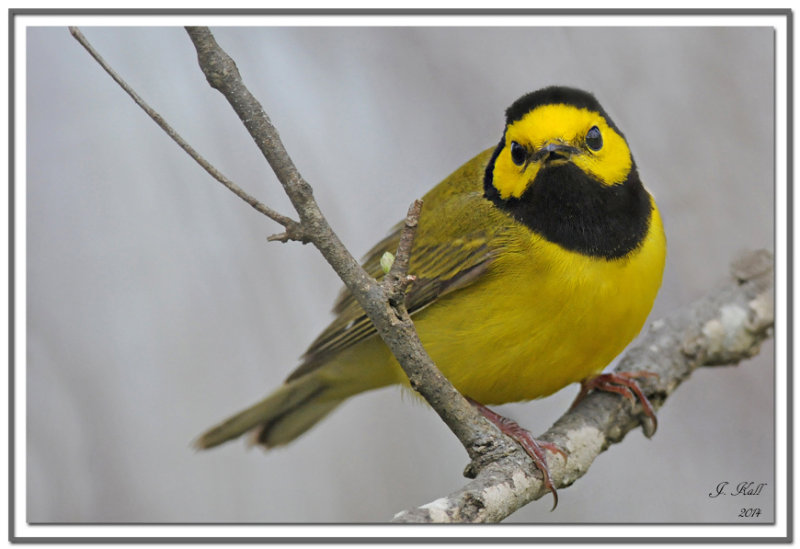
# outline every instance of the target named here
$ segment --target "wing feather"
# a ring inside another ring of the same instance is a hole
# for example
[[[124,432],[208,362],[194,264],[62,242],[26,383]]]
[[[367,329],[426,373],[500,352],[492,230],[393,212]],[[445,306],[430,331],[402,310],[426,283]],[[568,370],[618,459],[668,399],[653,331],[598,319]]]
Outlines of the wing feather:
[[[407,292],[406,307],[412,316],[445,295],[471,284],[481,276],[490,265],[492,257],[488,244],[487,236],[483,234],[473,234],[466,238],[460,238],[443,244],[415,246],[412,250],[409,273],[418,276]],[[338,315],[310,346],[303,356],[303,363],[291,375],[288,380],[297,378],[313,370],[334,354],[371,336],[376,332],[373,325],[351,294],[344,288],[335,303],[333,311]],[[384,274],[379,264],[380,257],[387,251],[395,252],[399,238],[399,228],[369,252],[364,262],[365,269],[380,281]]]
[[[406,306],[411,316],[435,302],[443,296],[474,283],[488,270],[502,244],[488,232],[493,223],[501,223],[493,217],[500,214],[493,210],[491,203],[483,198],[482,175],[491,152],[491,148],[466,164],[426,195],[416,238],[411,254],[409,272],[417,278],[406,293]],[[370,337],[377,331],[349,291],[345,287],[336,299],[333,309],[336,318],[312,343],[303,356],[301,365],[288,377],[287,382],[314,370],[337,353]],[[362,263],[367,273],[379,280],[384,276],[379,260],[386,251],[396,253],[402,226],[401,222],[393,228],[390,233],[367,253]]]

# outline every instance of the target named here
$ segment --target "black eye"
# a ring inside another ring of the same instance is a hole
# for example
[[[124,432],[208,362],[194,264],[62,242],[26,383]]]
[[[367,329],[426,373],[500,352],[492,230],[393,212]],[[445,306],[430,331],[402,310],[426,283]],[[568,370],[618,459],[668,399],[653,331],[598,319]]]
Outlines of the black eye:
[[[602,136],[598,126],[594,126],[587,132],[585,140],[587,146],[592,150],[597,151],[601,149],[603,144]]]
[[[510,148],[512,160],[516,165],[520,166],[524,164],[527,159],[528,154],[526,149],[521,145],[513,140]]]

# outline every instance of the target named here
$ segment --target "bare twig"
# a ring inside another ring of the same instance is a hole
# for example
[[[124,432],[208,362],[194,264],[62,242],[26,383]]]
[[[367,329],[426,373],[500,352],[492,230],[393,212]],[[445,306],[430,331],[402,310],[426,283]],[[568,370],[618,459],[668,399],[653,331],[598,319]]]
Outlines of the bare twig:
[[[410,283],[414,282],[414,277],[408,274],[411,250],[423,204],[422,200],[416,200],[409,208],[400,237],[396,256],[389,271],[383,279],[382,284],[388,298],[393,307],[404,307],[405,301],[405,293]]]
[[[300,216],[299,223],[266,207],[219,173],[167,124],[160,115],[147,105],[101,57],[76,27],[70,27],[70,32],[103,68],[175,141],[215,178],[260,212],[284,225],[286,232],[270,236],[269,240],[313,242],[344,282],[375,325],[377,330],[411,380],[412,387],[418,390],[461,441],[473,460],[480,459],[480,464],[490,459],[492,448],[501,455],[513,450],[513,443],[508,439],[496,439],[497,430],[478,414],[438,370],[422,347],[404,306],[391,307],[384,288],[366,273],[345,248],[326,221],[313,198],[312,189],[299,173],[284,147],[276,130],[260,104],[245,86],[233,60],[220,48],[206,27],[188,27],[187,31],[197,50],[199,63],[209,83],[226,97],[265,156]],[[415,224],[414,217],[420,214],[412,212],[410,224]]]
[[[652,322],[639,340],[627,351],[617,367],[617,371],[647,370],[659,376],[641,383],[644,392],[656,408],[698,367],[737,363],[756,354],[762,342],[771,335],[774,320],[772,255],[762,250],[744,255],[733,265],[733,279],[712,291],[694,304],[663,319]],[[393,522],[492,522],[501,520],[530,501],[548,493],[539,477],[532,476],[525,460],[514,454],[489,464],[465,487],[447,496],[417,508],[399,512]],[[561,417],[540,439],[553,442],[568,452],[568,459],[553,453],[549,465],[552,482],[559,488],[568,487],[587,472],[595,458],[612,444],[620,442],[628,432],[641,424],[641,407],[632,410],[626,399],[606,393],[592,393],[574,409]]]
[[[308,241],[300,224],[296,221],[273,210],[260,202],[219,171],[182,138],[163,118],[160,114],[147,104],[119,75],[102,57],[93,47],[77,27],[69,27],[70,32],[76,39],[115,81],[167,134],[171,138],[204,169],[214,178],[255,209],[266,216],[284,226],[286,230],[283,234],[271,236],[268,240],[296,240],[304,242]]]
[[[302,177],[285,149],[275,128],[259,102],[245,86],[234,62],[217,43],[209,30],[204,27],[187,27],[187,31],[197,50],[199,63],[210,85],[223,94],[248,130],[275,173],[300,217],[300,221],[309,238],[343,281],[375,326],[378,333],[390,349],[409,378],[412,387],[422,395],[459,439],[473,460],[479,460],[475,467],[479,469],[490,454],[512,452],[515,445],[509,439],[497,438],[497,430],[481,416],[437,369],[420,342],[410,318],[403,305],[392,307],[384,288],[365,272],[344,246],[327,222],[314,199],[310,185]],[[409,217],[413,223],[414,213]]]

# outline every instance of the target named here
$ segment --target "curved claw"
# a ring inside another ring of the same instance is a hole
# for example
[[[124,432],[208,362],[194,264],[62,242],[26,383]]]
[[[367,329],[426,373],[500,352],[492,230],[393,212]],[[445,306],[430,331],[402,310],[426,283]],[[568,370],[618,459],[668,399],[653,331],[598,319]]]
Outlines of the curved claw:
[[[514,421],[499,414],[468,397],[467,399],[479,412],[502,432],[510,437],[519,444],[532,460],[537,468],[542,472],[544,485],[553,495],[554,501],[551,511],[555,509],[558,503],[558,495],[551,479],[543,448],[561,455],[566,461],[567,457],[566,452],[556,444],[534,439],[530,432],[520,426]]]
[[[658,424],[654,409],[636,381],[637,378],[658,377],[656,373],[644,371],[630,372],[604,373],[582,381],[580,391],[571,405],[570,410],[574,409],[578,403],[586,397],[591,390],[597,390],[616,393],[621,395],[630,401],[633,406],[637,398],[642,406],[644,414],[652,421],[652,429],[647,436],[651,436],[655,433]]]

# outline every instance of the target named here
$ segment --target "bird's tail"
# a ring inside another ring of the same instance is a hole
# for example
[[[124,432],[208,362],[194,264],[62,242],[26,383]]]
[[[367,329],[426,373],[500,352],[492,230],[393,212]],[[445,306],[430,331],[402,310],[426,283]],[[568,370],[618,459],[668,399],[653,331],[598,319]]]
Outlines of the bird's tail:
[[[268,397],[228,419],[204,433],[194,444],[199,448],[204,449],[214,447],[239,436],[253,429],[253,442],[270,448],[288,443],[302,434],[328,414],[348,396],[342,395],[340,391],[331,391],[329,386],[321,376],[310,374],[286,382]]]
[[[339,359],[319,364],[308,363],[293,373],[279,388],[266,398],[207,431],[195,443],[196,447],[203,449],[214,447],[252,430],[252,442],[269,448],[287,444],[305,432],[322,419],[350,396],[398,382],[403,371],[390,366],[390,362],[385,358],[386,348],[377,342],[372,353],[363,351],[358,355],[352,355],[346,352]],[[365,363],[371,366],[365,368]]]

